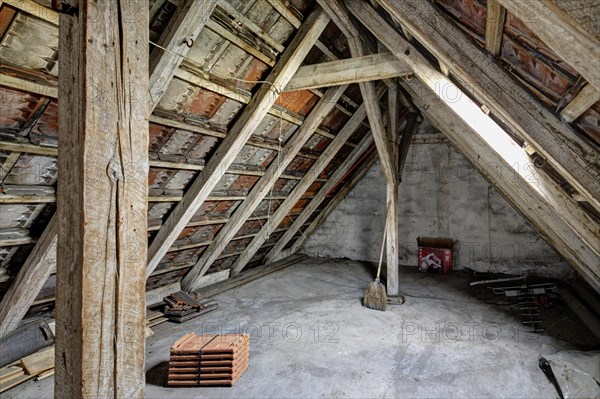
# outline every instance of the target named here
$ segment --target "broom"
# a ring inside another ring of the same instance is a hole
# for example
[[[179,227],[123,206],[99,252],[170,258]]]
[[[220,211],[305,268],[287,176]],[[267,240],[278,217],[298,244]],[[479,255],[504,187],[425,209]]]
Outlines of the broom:
[[[387,304],[387,295],[385,286],[380,281],[380,275],[384,251],[388,226],[387,219],[387,213],[389,213],[389,204],[386,215],[386,222],[384,228],[383,238],[380,255],[379,263],[375,280],[369,284],[365,292],[363,300],[363,306],[377,310],[385,311]]]

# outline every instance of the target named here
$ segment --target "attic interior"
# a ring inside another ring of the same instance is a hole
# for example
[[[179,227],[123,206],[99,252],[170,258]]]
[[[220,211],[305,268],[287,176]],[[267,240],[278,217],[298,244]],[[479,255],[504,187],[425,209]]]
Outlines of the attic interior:
[[[600,397],[600,2],[593,0],[157,0],[142,1],[0,0],[0,390],[3,398],[55,398],[458,397]]]

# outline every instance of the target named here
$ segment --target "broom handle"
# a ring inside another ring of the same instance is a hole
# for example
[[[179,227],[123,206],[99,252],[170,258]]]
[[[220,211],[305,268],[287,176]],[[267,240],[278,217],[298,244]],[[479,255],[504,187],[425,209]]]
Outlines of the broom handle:
[[[384,225],[384,229],[383,238],[381,249],[379,262],[376,279],[379,282],[384,251],[386,240],[388,224],[387,216],[389,212],[391,204],[390,202],[386,211],[386,220]]]

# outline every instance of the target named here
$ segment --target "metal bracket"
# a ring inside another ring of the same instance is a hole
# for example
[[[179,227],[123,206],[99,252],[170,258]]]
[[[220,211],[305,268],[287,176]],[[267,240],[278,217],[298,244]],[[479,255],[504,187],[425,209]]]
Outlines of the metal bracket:
[[[67,2],[69,1],[63,0],[52,0],[52,9],[57,12],[62,14],[71,15],[69,16],[77,15],[78,13],[78,7],[72,5]]]

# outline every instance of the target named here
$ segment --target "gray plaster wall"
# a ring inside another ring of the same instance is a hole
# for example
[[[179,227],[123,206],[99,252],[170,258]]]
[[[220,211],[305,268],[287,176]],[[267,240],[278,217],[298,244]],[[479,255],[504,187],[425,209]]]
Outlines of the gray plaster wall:
[[[457,241],[454,248],[454,269],[471,269],[482,272],[523,273],[556,277],[566,277],[572,274],[571,268],[540,236],[533,228],[470,164],[451,144],[422,144],[411,146],[399,191],[399,216],[400,264],[417,265],[417,236],[450,237]],[[301,252],[314,256],[378,262],[385,219],[385,181],[378,162],[331,214],[321,226],[305,243]]]

